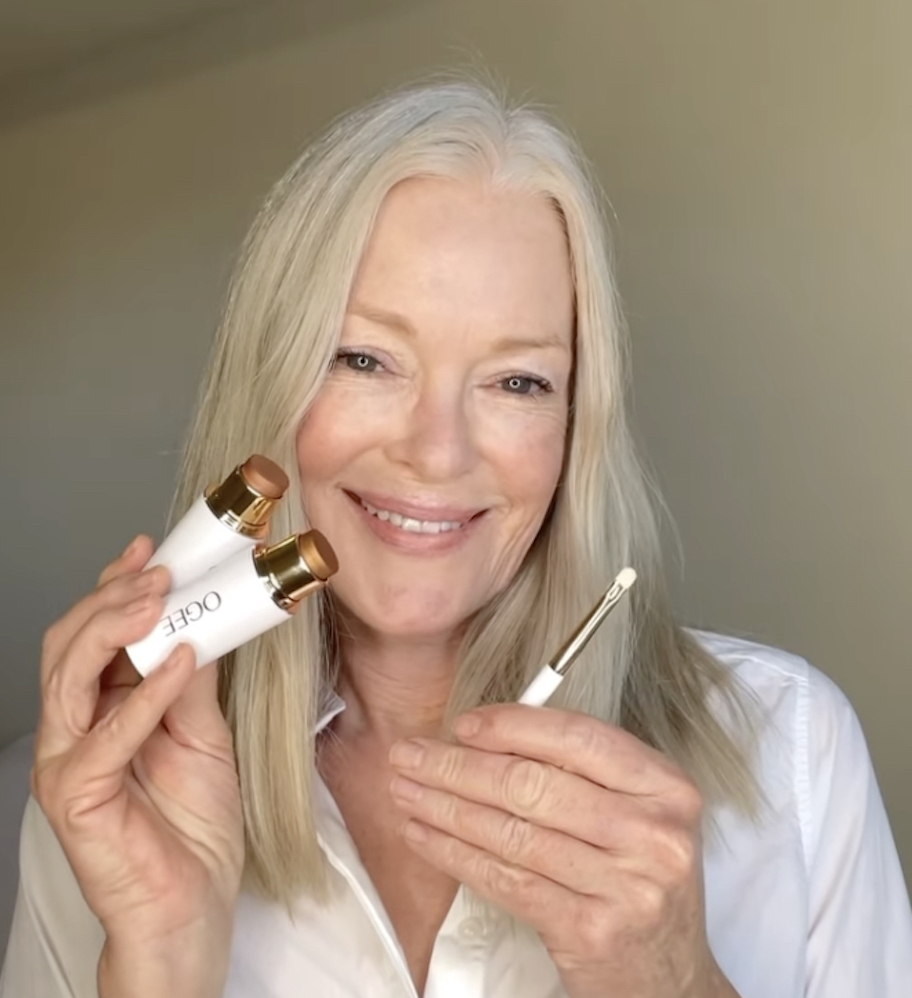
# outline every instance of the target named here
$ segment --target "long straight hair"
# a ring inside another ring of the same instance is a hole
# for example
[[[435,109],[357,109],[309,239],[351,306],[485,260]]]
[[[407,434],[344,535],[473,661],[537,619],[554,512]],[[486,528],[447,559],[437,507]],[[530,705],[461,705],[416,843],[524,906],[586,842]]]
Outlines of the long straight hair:
[[[548,199],[562,220],[569,246],[575,292],[575,347],[571,410],[562,475],[545,522],[509,586],[472,618],[463,641],[445,722],[472,706],[516,699],[524,685],[599,597],[621,565],[634,565],[640,578],[626,601],[596,635],[552,702],[623,726],[677,761],[700,788],[709,805],[725,802],[751,815],[760,803],[751,765],[751,712],[726,669],[674,622],[665,589],[651,491],[634,451],[624,409],[627,355],[612,275],[602,197],[588,166],[572,140],[542,110],[511,104],[491,87],[471,80],[450,80],[403,88],[341,118],[304,151],[272,191],[249,232],[233,278],[186,448],[173,516],[181,514],[207,484],[256,451],[294,470],[296,434],[332,363],[355,274],[383,199],[394,185],[411,177],[477,178]],[[293,620],[221,660],[219,695],[235,739],[246,827],[248,890],[288,903],[303,890],[321,897],[327,882],[314,822],[315,729],[322,693],[334,685],[339,665],[331,597],[310,599]],[[274,539],[308,527],[296,475],[271,528]],[[720,721],[710,701],[722,697],[736,721],[737,735]]]

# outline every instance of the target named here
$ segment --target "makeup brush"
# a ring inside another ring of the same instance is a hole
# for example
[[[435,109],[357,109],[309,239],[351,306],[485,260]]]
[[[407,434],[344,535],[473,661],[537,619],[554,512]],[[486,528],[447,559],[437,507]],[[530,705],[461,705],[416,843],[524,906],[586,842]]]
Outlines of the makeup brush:
[[[562,682],[571,666],[599,626],[635,582],[637,575],[633,568],[625,567],[599,602],[585,618],[553,659],[542,668],[519,699],[518,703],[536,706],[543,706]]]

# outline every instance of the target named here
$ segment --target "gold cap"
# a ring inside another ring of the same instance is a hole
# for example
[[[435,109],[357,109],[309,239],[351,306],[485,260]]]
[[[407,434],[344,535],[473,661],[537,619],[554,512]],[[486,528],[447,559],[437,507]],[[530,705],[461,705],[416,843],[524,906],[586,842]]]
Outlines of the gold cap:
[[[312,530],[306,533],[295,534],[276,544],[258,549],[254,555],[254,563],[258,574],[264,581],[274,601],[285,610],[293,611],[304,597],[324,586],[326,582],[338,569],[338,562],[334,551],[326,538],[318,531]]]
[[[257,538],[264,537],[268,529],[268,522],[274,507],[281,499],[289,485],[288,477],[276,463],[261,455],[255,454],[238,467],[220,484],[206,493],[206,502],[213,514],[225,524],[243,535]]]

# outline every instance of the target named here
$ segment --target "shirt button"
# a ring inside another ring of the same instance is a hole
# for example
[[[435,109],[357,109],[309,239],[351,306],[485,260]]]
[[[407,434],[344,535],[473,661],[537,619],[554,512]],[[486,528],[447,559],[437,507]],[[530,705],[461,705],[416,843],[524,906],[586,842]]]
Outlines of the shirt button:
[[[458,936],[463,942],[470,943],[480,942],[486,938],[487,934],[485,923],[481,918],[475,917],[467,917],[460,922],[457,929]]]

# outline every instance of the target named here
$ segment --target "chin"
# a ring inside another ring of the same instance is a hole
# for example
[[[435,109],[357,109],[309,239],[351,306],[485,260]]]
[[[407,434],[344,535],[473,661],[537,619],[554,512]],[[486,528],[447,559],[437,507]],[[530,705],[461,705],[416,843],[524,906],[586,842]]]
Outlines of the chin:
[[[458,600],[450,588],[442,588],[436,591],[411,586],[368,593],[352,591],[340,580],[340,584],[333,587],[334,595],[342,605],[344,614],[352,616],[361,626],[376,634],[398,639],[436,639],[453,637],[480,607],[481,603]]]

